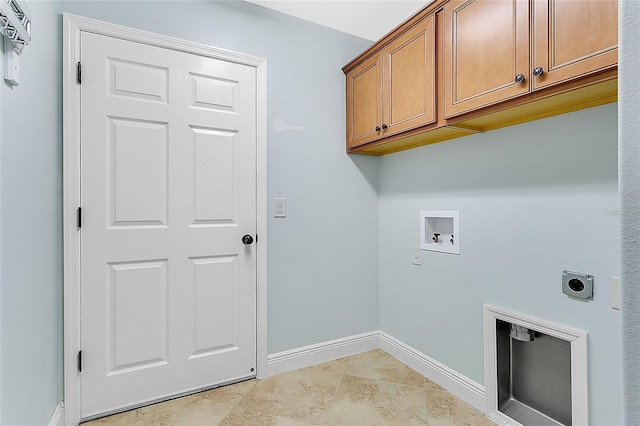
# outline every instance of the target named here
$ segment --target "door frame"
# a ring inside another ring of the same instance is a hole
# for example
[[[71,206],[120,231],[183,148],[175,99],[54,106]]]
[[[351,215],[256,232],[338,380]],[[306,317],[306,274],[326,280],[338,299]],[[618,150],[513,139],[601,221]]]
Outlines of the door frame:
[[[256,158],[256,232],[260,237],[256,247],[257,270],[256,309],[256,357],[257,377],[262,378],[267,376],[267,77],[267,60],[205,45],[71,14],[63,14],[63,219],[64,265],[64,400],[66,425],[77,425],[81,419],[81,378],[78,368],[77,354],[81,349],[81,284],[80,233],[77,228],[77,209],[80,205],[81,164],[80,149],[80,86],[76,80],[76,65],[80,60],[80,36],[83,31],[134,42],[246,65],[256,68]]]

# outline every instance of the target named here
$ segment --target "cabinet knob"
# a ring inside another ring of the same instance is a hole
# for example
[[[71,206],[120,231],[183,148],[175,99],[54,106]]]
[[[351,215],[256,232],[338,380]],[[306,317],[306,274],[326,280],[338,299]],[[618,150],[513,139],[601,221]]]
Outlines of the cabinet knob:
[[[389,127],[387,125],[383,123],[382,125],[382,129],[386,129]]]
[[[515,78],[515,82],[519,83],[523,83],[525,81],[525,77],[524,74],[517,74]]]
[[[376,132],[379,132],[381,130],[380,126],[376,126],[375,129]]]
[[[541,76],[544,72],[543,68],[541,67],[535,67],[532,73],[535,76]]]

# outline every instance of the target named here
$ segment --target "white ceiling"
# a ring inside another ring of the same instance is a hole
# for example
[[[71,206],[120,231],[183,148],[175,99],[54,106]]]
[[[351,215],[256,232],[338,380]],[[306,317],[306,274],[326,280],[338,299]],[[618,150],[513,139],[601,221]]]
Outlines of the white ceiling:
[[[433,0],[246,0],[252,3],[279,11],[312,22],[374,41],[380,38]]]

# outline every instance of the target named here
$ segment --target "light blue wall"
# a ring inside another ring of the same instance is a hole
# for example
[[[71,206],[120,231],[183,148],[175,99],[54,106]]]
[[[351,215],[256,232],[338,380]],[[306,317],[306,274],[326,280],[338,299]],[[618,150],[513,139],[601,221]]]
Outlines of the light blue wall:
[[[20,85],[12,89],[2,81],[0,85],[1,97],[0,189],[1,275],[1,358],[0,381],[2,400],[2,425],[40,425],[48,422],[58,402],[62,400],[62,317],[61,188],[61,97],[60,70],[61,64],[58,7],[57,2],[29,2],[33,17],[33,41],[21,57]]]
[[[382,330],[483,385],[483,304],[487,303],[587,331],[589,336],[590,423],[598,425],[620,424],[621,379],[620,374],[620,312],[609,308],[609,278],[619,275],[619,230],[617,182],[617,136],[616,103],[428,146],[383,157],[380,168],[380,321]],[[422,251],[422,267],[411,265],[410,248],[419,243],[419,210],[459,210],[461,255]],[[570,299],[561,293],[561,274],[564,269],[595,275],[595,300],[586,303]]]

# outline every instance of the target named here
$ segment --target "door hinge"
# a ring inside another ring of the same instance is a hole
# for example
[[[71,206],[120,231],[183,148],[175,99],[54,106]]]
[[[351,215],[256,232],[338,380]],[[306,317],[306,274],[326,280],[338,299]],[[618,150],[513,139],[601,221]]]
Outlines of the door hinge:
[[[258,234],[256,234],[256,239],[255,240],[257,245],[258,241]]]
[[[77,209],[77,227],[79,230],[82,226],[82,209],[83,208],[79,207]]]
[[[80,84],[82,83],[82,77],[81,62],[77,62],[77,67],[76,71],[77,83]]]
[[[79,351],[78,354],[77,358],[77,362],[78,372],[82,373],[82,351]]]

